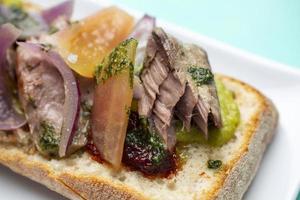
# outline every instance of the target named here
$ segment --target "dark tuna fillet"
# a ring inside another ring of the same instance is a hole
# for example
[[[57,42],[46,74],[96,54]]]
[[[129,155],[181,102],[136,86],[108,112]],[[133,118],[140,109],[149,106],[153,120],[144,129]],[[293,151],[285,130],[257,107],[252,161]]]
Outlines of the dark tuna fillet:
[[[198,127],[205,135],[207,138],[208,134],[208,124],[211,120],[213,126],[220,128],[222,125],[221,115],[220,112],[219,101],[215,84],[214,79],[205,83],[198,85],[200,84],[195,83],[189,72],[186,72],[188,85],[187,84],[188,92],[187,89],[185,95],[188,95],[190,100],[186,97],[182,98],[186,103],[180,103],[181,107],[177,109],[180,116],[189,119],[190,113],[180,112],[180,110],[188,111],[192,108],[190,104],[195,103],[195,97],[198,98],[197,102],[192,114],[192,118],[195,123]],[[188,58],[189,65],[186,65],[188,71],[190,67],[201,68],[207,70],[212,74],[211,69],[206,52],[201,48],[196,45],[184,45],[184,51]],[[189,94],[191,90],[194,95]]]
[[[219,129],[222,125],[218,98],[213,76],[206,52],[196,45],[188,45],[182,44],[177,40],[171,36],[167,35],[161,28],[155,28],[148,41],[143,69],[140,75],[141,82],[137,84],[135,94],[139,101],[138,107],[139,115],[150,118],[153,122],[154,126],[164,140],[168,149],[172,150],[176,142],[176,135],[172,124],[174,120],[174,114],[182,121],[185,128],[189,131],[192,121],[207,138],[208,136],[208,128],[211,124]],[[211,79],[209,79],[201,72],[207,72]],[[191,67],[193,68],[195,74],[191,74]],[[201,79],[195,81],[195,77]]]
[[[39,151],[46,155],[56,155],[58,150],[61,129],[63,122],[63,116],[64,92],[63,80],[58,71],[48,63],[42,60],[41,55],[28,53],[24,48],[19,47],[17,51],[17,73],[19,89],[19,93],[22,106],[23,106],[34,141]]]
[[[181,96],[184,94],[185,82],[184,75],[180,69],[180,66],[176,64],[177,60],[182,59],[181,52],[181,46],[176,39],[168,35],[160,28],[156,28],[149,39],[146,51],[146,55],[143,69],[140,76],[143,87],[144,95],[138,95],[141,97],[139,101],[139,115],[149,117],[154,121],[154,126],[164,140],[169,150],[172,150],[176,142],[176,138],[174,129],[172,125],[172,121],[174,113],[174,109]]]

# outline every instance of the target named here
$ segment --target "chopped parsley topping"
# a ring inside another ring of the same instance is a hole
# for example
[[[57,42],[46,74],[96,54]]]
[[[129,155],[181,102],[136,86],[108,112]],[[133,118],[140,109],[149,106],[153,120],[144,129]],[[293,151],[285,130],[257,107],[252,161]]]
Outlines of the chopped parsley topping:
[[[220,160],[208,160],[207,165],[209,169],[217,169],[221,167],[222,163],[222,161]]]
[[[210,83],[213,79],[214,78],[213,74],[210,69],[194,66],[188,68],[188,72],[191,76],[193,80],[196,84],[197,86],[201,86],[201,85]]]
[[[95,76],[97,84],[103,83],[108,79],[122,72],[126,69],[129,69],[130,79],[130,83],[133,88],[133,79],[134,63],[133,65],[137,43],[138,42],[134,39],[132,38],[124,41],[111,52],[109,56],[108,56],[96,67]]]
[[[44,153],[50,155],[57,155],[59,147],[59,135],[58,137],[53,126],[49,123],[45,121],[42,121],[40,125],[41,130],[41,133],[39,141],[39,146]]]
[[[102,79],[101,75],[103,68],[103,63],[102,63],[97,66],[96,67],[95,75],[96,83],[98,84],[102,83],[103,80]]]

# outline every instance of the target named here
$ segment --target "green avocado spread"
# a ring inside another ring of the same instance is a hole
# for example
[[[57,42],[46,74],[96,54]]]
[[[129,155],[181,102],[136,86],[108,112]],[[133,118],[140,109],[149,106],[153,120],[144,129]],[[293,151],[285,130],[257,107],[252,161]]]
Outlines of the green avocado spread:
[[[183,126],[177,126],[177,142],[187,144],[193,143],[202,144],[208,144],[214,146],[220,146],[228,142],[234,135],[236,129],[240,121],[240,113],[237,104],[235,103],[233,93],[225,87],[223,83],[220,80],[216,79],[216,85],[219,99],[222,118],[223,126],[221,129],[217,129],[213,128],[209,130],[209,136],[207,141],[204,137],[204,134],[200,133],[198,129],[194,127],[188,132],[181,127]]]

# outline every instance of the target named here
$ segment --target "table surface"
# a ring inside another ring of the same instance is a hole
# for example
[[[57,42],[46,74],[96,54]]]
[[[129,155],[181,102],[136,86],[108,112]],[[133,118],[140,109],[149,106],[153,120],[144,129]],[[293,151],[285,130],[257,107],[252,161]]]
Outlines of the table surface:
[[[208,0],[163,0],[165,1],[157,0],[111,0],[114,2],[134,9],[139,10],[189,29],[196,32],[250,52],[288,65],[294,68],[300,68],[300,0],[266,0],[262,1],[256,0],[249,1],[231,0],[224,1]],[[297,199],[300,200],[300,192]]]
[[[160,18],[187,28],[193,31],[210,37],[256,54],[300,69],[300,0],[266,0],[262,1],[256,0],[249,1],[231,0],[224,1],[208,0],[187,0],[183,1],[179,0],[129,0],[111,0],[114,2],[142,11],[146,12]]]

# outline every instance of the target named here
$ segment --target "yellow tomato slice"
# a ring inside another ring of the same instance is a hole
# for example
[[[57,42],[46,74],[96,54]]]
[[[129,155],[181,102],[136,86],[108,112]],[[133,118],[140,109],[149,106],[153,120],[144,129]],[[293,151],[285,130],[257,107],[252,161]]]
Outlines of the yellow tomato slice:
[[[73,24],[71,28],[60,31],[54,35],[54,39],[59,52],[71,68],[79,74],[85,77],[93,77],[96,67],[110,51],[121,42],[127,38],[132,31],[134,24],[134,19],[124,11],[116,7],[110,7],[102,10],[93,15],[88,17],[81,21]]]

